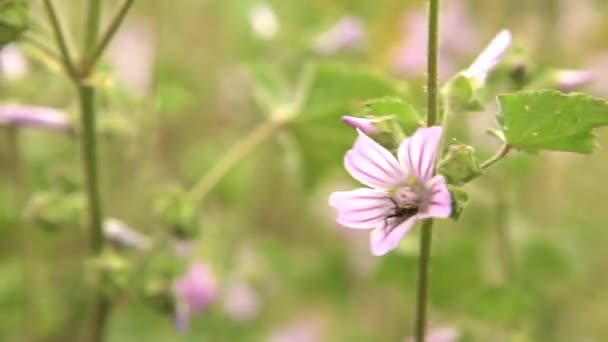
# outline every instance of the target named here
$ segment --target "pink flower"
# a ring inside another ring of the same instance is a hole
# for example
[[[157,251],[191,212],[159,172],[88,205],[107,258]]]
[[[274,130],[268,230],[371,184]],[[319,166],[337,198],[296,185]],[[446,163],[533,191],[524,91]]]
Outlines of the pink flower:
[[[0,107],[0,125],[14,125],[24,127],[31,127],[63,131],[69,131],[71,128],[71,124],[64,112],[52,108],[46,107],[26,105],[16,104],[2,104]]]
[[[557,89],[563,92],[571,92],[575,90],[580,87],[590,84],[594,79],[594,73],[589,70],[584,70],[569,69],[565,70],[560,70],[555,74],[556,84]]]
[[[174,285],[174,290],[176,298],[176,325],[179,331],[185,331],[189,328],[189,324],[191,316],[201,312],[217,298],[218,286],[216,281],[209,267],[205,264],[198,262],[194,262],[184,276],[176,281]]]
[[[315,42],[314,48],[317,53],[321,55],[331,55],[343,50],[360,46],[365,37],[365,33],[363,23],[359,18],[352,16],[346,16],[336,22],[334,26],[329,29],[318,37]]]
[[[345,155],[344,162],[346,170],[357,180],[371,188],[361,188],[350,191],[333,192],[329,198],[329,204],[337,210],[337,222],[349,228],[360,229],[376,228],[371,233],[370,242],[372,254],[381,256],[398,247],[400,241],[418,220],[432,217],[447,218],[451,213],[451,198],[443,175],[433,176],[437,151],[441,139],[442,129],[439,125],[427,128],[420,128],[409,138],[403,141],[398,150],[398,158],[392,155],[389,151],[358,129],[359,135],[353,147]]]
[[[354,128],[359,129],[368,135],[372,135],[380,132],[380,129],[375,124],[383,119],[376,119],[364,118],[349,116],[342,116],[342,121]]]
[[[228,314],[229,316],[238,321],[248,321],[254,318],[258,313],[260,309],[260,299],[256,291],[246,283],[242,282],[235,282],[229,286],[224,304],[224,309]]]

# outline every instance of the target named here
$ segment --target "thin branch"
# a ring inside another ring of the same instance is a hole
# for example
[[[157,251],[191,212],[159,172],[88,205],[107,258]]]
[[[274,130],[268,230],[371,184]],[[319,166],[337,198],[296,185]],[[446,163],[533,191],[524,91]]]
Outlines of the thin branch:
[[[63,64],[69,76],[74,79],[78,78],[78,73],[76,68],[71,57],[66,41],[65,35],[63,31],[58,17],[57,12],[52,0],[44,0],[44,4],[46,9],[47,14],[51,23],[57,44],[60,50]]]
[[[99,43],[93,51],[91,55],[84,59],[82,68],[85,75],[89,73],[102,55],[105,50],[120,26],[125,17],[133,3],[133,0],[125,0],[122,6],[118,12],[112,20],[110,24],[104,33]]]

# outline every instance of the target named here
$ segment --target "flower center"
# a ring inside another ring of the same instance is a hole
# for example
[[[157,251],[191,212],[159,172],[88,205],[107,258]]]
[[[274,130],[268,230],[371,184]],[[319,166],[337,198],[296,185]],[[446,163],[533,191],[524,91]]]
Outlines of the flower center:
[[[419,211],[424,209],[428,204],[430,196],[424,187],[417,185],[408,185],[396,189],[394,192],[393,199],[396,203],[398,207],[403,208],[415,208]]]

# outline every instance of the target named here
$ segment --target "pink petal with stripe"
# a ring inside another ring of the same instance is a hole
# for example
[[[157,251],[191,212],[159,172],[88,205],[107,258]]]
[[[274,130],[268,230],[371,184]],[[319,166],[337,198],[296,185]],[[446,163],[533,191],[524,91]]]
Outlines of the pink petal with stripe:
[[[392,210],[393,204],[389,198],[389,194],[385,191],[373,189],[362,188],[349,191],[334,192],[329,196],[329,204],[337,210],[337,222],[342,225],[350,228],[361,229],[372,228],[385,220],[385,218]]]
[[[420,182],[425,183],[432,178],[434,170],[437,152],[441,139],[442,127],[438,126],[433,126],[426,128],[419,128],[411,137],[407,139],[400,145],[398,153],[399,160],[402,166],[407,170],[409,174],[415,176]]]
[[[392,189],[405,182],[406,176],[396,158],[386,149],[358,129],[358,137],[352,149],[347,152],[344,158],[345,167],[352,177],[364,184],[373,188],[385,190]]]
[[[400,242],[419,219],[417,215],[415,215],[402,222],[391,222],[387,227],[383,224],[373,230],[370,236],[370,246],[372,254],[376,256],[381,256],[399,247]]]

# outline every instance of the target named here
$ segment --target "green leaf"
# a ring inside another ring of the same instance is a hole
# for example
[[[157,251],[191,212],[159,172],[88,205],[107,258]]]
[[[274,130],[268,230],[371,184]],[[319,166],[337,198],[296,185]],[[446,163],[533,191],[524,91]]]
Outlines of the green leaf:
[[[290,86],[286,76],[275,67],[269,64],[260,63],[251,66],[250,69],[254,82],[254,95],[259,106],[263,109],[266,114],[270,114],[279,106],[286,104],[289,100],[289,94]]]
[[[0,47],[18,39],[22,33],[26,31],[29,25],[28,10],[29,10],[27,2],[23,0],[0,0]]]
[[[365,103],[365,107],[364,112],[365,116],[383,116],[392,115],[396,117],[398,122],[403,129],[404,133],[408,135],[412,135],[416,129],[424,124],[422,118],[418,112],[413,106],[397,97],[384,97],[372,100]]]
[[[531,152],[536,152],[542,150],[564,151],[584,153],[591,153],[594,148],[594,139],[593,128],[608,125],[608,102],[585,94],[565,94],[552,90],[540,90],[538,91],[525,91],[499,96],[500,112],[497,117],[509,145],[520,150]]]
[[[358,67],[350,65],[325,64],[318,66],[315,70],[309,90],[298,115],[289,126],[290,132],[295,138],[296,145],[300,153],[302,169],[301,181],[304,187],[309,188],[319,180],[323,173],[334,167],[341,165],[344,152],[353,144],[356,134],[352,128],[341,121],[341,116],[353,112],[354,108],[362,106],[372,99],[385,96],[398,96],[404,91],[398,84],[388,79]]]
[[[452,212],[450,217],[455,221],[459,220],[463,212],[470,202],[469,199],[468,193],[461,187],[453,185],[448,185],[448,189],[451,195],[452,201]]]
[[[447,150],[443,158],[440,162],[438,168],[440,174],[444,175],[450,184],[461,185],[466,183],[477,177],[482,173],[475,155],[475,151],[473,147],[456,141],[453,141],[448,144]]]

